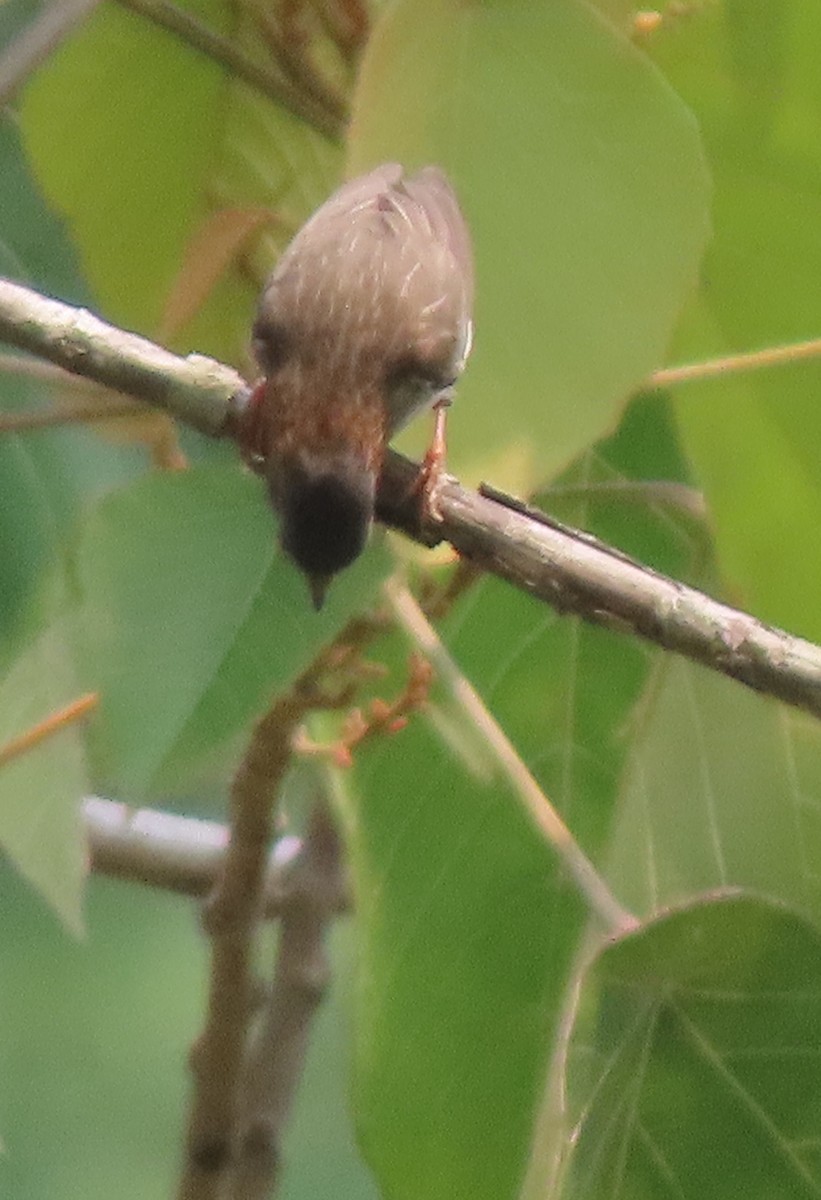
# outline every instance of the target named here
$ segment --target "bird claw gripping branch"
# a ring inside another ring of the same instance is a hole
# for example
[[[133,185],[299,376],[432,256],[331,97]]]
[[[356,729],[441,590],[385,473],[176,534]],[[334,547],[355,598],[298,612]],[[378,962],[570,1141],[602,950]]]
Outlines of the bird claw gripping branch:
[[[331,578],[356,559],[365,546],[373,517],[377,483],[389,438],[423,409],[437,405],[439,435],[427,457],[422,481],[423,503],[435,514],[435,487],[444,459],[443,412],[453,387],[463,369],[471,347],[473,274],[469,234],[451,186],[441,170],[430,166],[409,177],[398,164],[386,164],[340,187],[296,235],[264,286],[253,331],[254,350],[264,377],[253,391],[240,436],[246,458],[257,463],[266,478],[271,501],[279,516],[282,548],[306,576],[315,607],[320,609]]]

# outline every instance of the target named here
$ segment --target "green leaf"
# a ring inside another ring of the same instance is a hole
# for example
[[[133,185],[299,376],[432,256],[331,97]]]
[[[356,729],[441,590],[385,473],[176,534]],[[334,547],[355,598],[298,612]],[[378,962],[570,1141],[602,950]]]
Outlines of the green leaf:
[[[707,889],[732,885],[747,886],[789,902],[821,920],[821,896],[812,862],[817,860],[821,845],[804,824],[804,806],[795,773],[792,728],[780,706],[715,673],[678,658],[666,657],[659,665],[645,726],[633,743],[607,875],[627,906],[644,914]],[[819,740],[818,726],[813,726],[815,743]]]
[[[134,473],[136,456],[119,448],[102,447],[92,434],[76,429],[0,437],[0,559],[3,565],[0,592],[0,661],[4,671],[0,687],[0,744],[28,730],[77,696],[81,689],[72,662],[71,635],[66,617],[65,544],[80,509],[111,485]],[[87,854],[78,808],[87,785],[80,730],[69,727],[0,769],[0,841],[11,861],[55,909],[67,927],[76,933],[82,929],[82,900]],[[81,302],[88,299],[62,225],[47,208],[26,167],[15,122],[7,115],[0,117],[0,274],[31,281],[48,291],[61,292]],[[0,371],[0,408],[15,413],[54,402],[52,390],[33,380]]]
[[[202,209],[202,182],[213,148],[222,73],[218,66],[132,12],[107,4],[96,9],[79,36],[68,41],[25,90],[22,113],[24,134],[41,183],[68,220],[82,253],[90,284],[112,321],[149,330],[159,319],[158,298],[171,279],[186,234]],[[225,10],[221,0],[199,0],[191,9],[197,16],[218,26]]]
[[[548,848],[523,819],[516,800],[498,779],[476,732],[456,704],[435,692],[430,728],[414,717],[410,728],[367,754],[357,773],[357,794],[342,803],[351,856],[362,947],[356,1090],[361,1144],[385,1194],[414,1200],[467,1195],[495,1200],[518,1194],[551,1041],[562,1019],[566,989],[586,914]],[[645,686],[652,661],[638,644],[557,614],[496,580],[475,582],[441,630],[450,650],[594,862],[607,845],[633,725],[632,708]],[[561,518],[579,522],[664,569],[683,570],[693,554],[687,529],[669,511],[591,491],[558,507]],[[633,405],[623,431],[577,464],[562,483],[581,484],[682,474],[667,406],[659,397],[643,397]],[[394,641],[380,650],[395,671],[405,652]]]
[[[621,900],[636,913],[655,916],[671,905],[740,884],[787,903],[818,923],[821,916],[821,896],[816,865],[821,854],[821,827],[817,819],[821,741],[818,724],[709,671],[675,657],[660,658],[645,697],[643,723],[635,730],[608,856],[607,878]],[[608,1081],[593,1106],[610,1111],[612,1143],[590,1152],[602,1158],[584,1177],[594,1195],[599,1171],[613,1170],[613,1154],[624,1162],[636,1160],[631,1141],[629,1101],[618,1096],[622,1067],[638,1081],[629,1095],[634,1101],[642,1067],[635,1055],[651,1054],[652,1030],[639,1012],[641,998],[636,996],[634,1038],[625,1031],[623,1051],[614,1051],[613,1092]],[[562,1074],[567,1058],[565,1046],[557,1052],[547,1082],[526,1196],[531,1200],[543,1194],[538,1180],[554,1176],[568,1150],[569,1129],[562,1124],[562,1100],[568,1085]],[[623,1190],[613,1196],[697,1196],[703,1179],[688,1166],[674,1185],[644,1178],[644,1166],[634,1166],[647,1191],[628,1174]],[[693,1120],[680,1138],[702,1138],[701,1123],[732,1126],[732,1115],[676,1112],[679,1094],[671,1082],[668,1097],[652,1103],[669,1105],[679,1125]],[[569,993],[565,1029],[578,1002],[583,1012],[596,992],[592,985],[579,1002]],[[664,1144],[654,1152],[650,1140],[638,1136],[658,1166],[668,1156]],[[749,1153],[756,1157],[758,1138],[747,1129],[732,1136],[751,1138]],[[718,1181],[735,1176],[729,1166],[715,1174]],[[665,1078],[679,1071],[666,1065],[657,1068]],[[717,1186],[703,1195],[733,1195]],[[773,1076],[779,1077],[784,1067],[772,1060]],[[739,934],[739,953],[748,949],[744,934]],[[785,1187],[770,1194],[794,1195]],[[584,1071],[582,1049],[576,1069]],[[657,1052],[664,1062],[665,1042]]]
[[[527,1147],[541,1064],[546,1054],[556,995],[584,911],[557,871],[551,856],[504,787],[478,783],[444,750],[430,731],[416,723],[391,745],[374,752],[361,782],[363,795],[355,807],[345,805],[361,941],[356,1070],[356,1111],[360,1144],[386,1195],[432,1199],[464,1195],[502,1200],[515,1194]]]
[[[3,585],[0,591],[0,662],[19,653],[21,645],[33,638],[43,611],[38,596],[43,571],[55,562],[80,506],[112,484],[133,473],[135,456],[118,448],[103,447],[93,435],[74,429],[57,431],[46,430],[16,436],[5,432],[0,440],[0,560],[3,564]],[[0,210],[3,214],[0,238],[0,275],[32,281],[46,290],[63,291],[81,301],[87,298],[63,227],[47,209],[25,166],[17,130],[9,117],[0,117]],[[36,381],[0,371],[0,409],[16,413],[54,402],[53,390]]]
[[[79,934],[83,931],[82,902],[86,868],[86,849],[79,808],[87,786],[81,738],[75,726],[69,726],[0,766],[0,843],[13,863],[49,903],[70,931]],[[12,663],[0,684],[0,746],[19,736],[77,697],[78,688],[68,649],[65,629],[57,625],[39,635]]]
[[[376,546],[333,584],[323,613],[313,612],[303,578],[277,551],[275,525],[259,482],[233,466],[195,469],[175,475],[154,474],[103,501],[85,523],[77,553],[77,575],[84,599],[81,614],[85,665],[90,684],[102,694],[102,706],[93,744],[95,769],[102,780],[129,799],[144,792],[169,756],[192,770],[204,757],[223,752],[226,739],[244,729],[274,691],[287,685],[353,612],[370,603],[388,562]]]
[[[788,0],[775,6],[734,2],[724,6],[705,5],[695,20],[680,22],[673,34],[652,39],[658,61],[694,109],[702,127],[715,182],[714,235],[706,260],[704,289],[699,304],[677,338],[676,357],[692,361],[819,336],[818,279],[821,272],[817,203],[821,179],[821,98],[815,66],[821,33],[821,9],[810,0]],[[821,618],[815,598],[821,588],[821,564],[806,548],[815,542],[821,514],[821,467],[816,449],[821,439],[821,413],[817,400],[821,379],[818,360],[786,368],[679,388],[676,397],[679,424],[712,513],[720,562],[741,602],[763,618],[815,640],[821,639]]]
[[[587,4],[572,0],[464,4],[457,0],[402,0],[384,11],[367,48],[355,100],[348,161],[355,170],[392,157],[411,164],[440,161],[453,175],[473,232],[478,269],[476,350],[452,416],[453,463],[473,477],[492,467],[494,480],[522,485],[549,478],[614,424],[624,398],[660,363],[683,301],[692,287],[707,233],[708,185],[693,117],[644,56]]]
[[[821,1194],[821,1166],[817,1146],[821,1101],[817,1084],[821,1021],[821,941],[817,929],[786,909],[747,895],[718,895],[663,915],[603,950],[587,974],[570,1048],[572,1162],[562,1197],[662,1198],[732,1200],[740,1196],[754,1200],[801,1200]],[[593,997],[599,997],[594,1018],[587,1017]]]
[[[609,19],[619,29],[626,31],[630,30],[632,20],[636,13],[636,5],[629,0],[590,0],[591,4],[605,17]]]
[[[523,816],[519,805],[481,754],[466,762],[441,743],[438,719],[428,728],[418,718],[391,742],[370,752],[357,776],[357,798],[343,803],[361,939],[357,1051],[357,1119],[362,1148],[385,1194],[426,1200],[463,1195],[499,1200],[516,1194],[523,1173],[538,1094],[585,911],[552,854]],[[588,849],[600,847],[608,826],[624,747],[621,732],[625,714],[643,678],[641,653],[627,653],[604,633],[564,621],[494,580],[479,584],[448,621],[449,644],[552,799],[559,804]],[[611,668],[622,685],[603,692],[593,681]],[[450,707],[450,720],[458,724],[459,711]]]
[[[51,200],[67,218],[94,292],[110,320],[150,333],[157,330],[167,293],[183,261],[184,249],[209,211],[222,207],[260,204],[272,206],[297,225],[331,188],[339,169],[340,150],[263,96],[233,78],[198,49],[133,12],[109,4],[96,9],[77,34],[53,54],[25,91],[21,112],[22,131],[38,177]],[[230,271],[205,309],[179,341],[235,361],[247,355],[254,292],[243,273]],[[192,0],[185,10],[216,33],[234,27],[237,14],[222,0]],[[265,59],[257,25],[242,21],[234,44],[256,62]]]

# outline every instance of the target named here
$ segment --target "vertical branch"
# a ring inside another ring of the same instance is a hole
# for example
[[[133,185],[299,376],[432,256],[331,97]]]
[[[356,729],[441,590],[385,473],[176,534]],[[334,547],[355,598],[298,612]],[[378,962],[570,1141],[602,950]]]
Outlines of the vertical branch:
[[[293,870],[282,908],[277,959],[271,991],[257,1035],[252,1042],[244,1074],[232,1174],[227,1191],[228,1200],[264,1200],[275,1192],[281,1164],[281,1140],[302,1072],[313,1017],[325,993],[329,977],[329,967],[324,942],[326,928],[339,909],[343,878],[338,834],[325,803],[318,803],[312,812],[301,853]]]
[[[230,799],[230,839],[219,878],[205,913],[205,925],[212,942],[211,970],[205,1028],[192,1053],[194,1092],[186,1136],[184,1165],[176,1200],[219,1200],[238,1149],[237,1125],[250,1018],[256,992],[252,959],[256,929],[263,914],[268,847],[274,832],[274,805],[292,757],[295,731],[310,710],[346,708],[356,690],[361,648],[384,628],[385,618],[377,616],[354,617],[320,653],[286,693],[278,697],[256,727],[233,784]],[[314,822],[315,854],[337,856],[316,818]],[[293,925],[314,946],[320,932],[306,919]],[[292,951],[285,961],[289,971],[295,959]],[[339,903],[339,890],[334,888],[334,905]]]
[[[185,1160],[177,1200],[216,1200],[229,1161],[237,1107],[238,1086],[254,992],[252,962],[255,929],[262,914],[268,847],[274,831],[273,803],[290,760],[292,734],[308,708],[308,699],[297,690],[277,699],[257,726],[233,784],[230,801],[231,836],[219,882],[206,907],[205,924],[213,944],[206,1025],[191,1058],[195,1087],[186,1139]]]

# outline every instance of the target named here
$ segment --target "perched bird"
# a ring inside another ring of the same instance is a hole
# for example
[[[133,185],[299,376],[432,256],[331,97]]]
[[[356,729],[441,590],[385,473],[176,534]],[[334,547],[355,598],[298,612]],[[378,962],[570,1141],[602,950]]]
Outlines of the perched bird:
[[[426,460],[429,477],[443,454],[443,410],[470,351],[473,274],[469,235],[452,188],[442,170],[430,166],[409,177],[398,164],[386,164],[342,186],[307,222],[284,252],[261,294],[252,345],[264,377],[254,390],[241,439],[266,479],[273,507],[279,512],[282,548],[307,577],[315,608],[320,609],[331,577],[354,561],[364,548],[373,518],[376,488],[388,439],[422,409],[437,404],[437,436]]]

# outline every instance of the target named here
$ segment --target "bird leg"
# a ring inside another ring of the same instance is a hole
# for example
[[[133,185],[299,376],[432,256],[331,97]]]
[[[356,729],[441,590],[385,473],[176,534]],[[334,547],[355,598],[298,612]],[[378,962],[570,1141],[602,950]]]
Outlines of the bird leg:
[[[423,524],[441,522],[442,516],[439,506],[437,494],[445,467],[447,447],[446,438],[446,426],[447,410],[451,403],[451,395],[445,394],[433,406],[435,422],[431,443],[423,459],[415,486],[420,496],[421,520]]]
[[[267,379],[263,376],[250,388],[250,392],[242,419],[237,441],[243,460],[252,470],[258,472],[265,459],[262,443],[262,406],[266,396]]]

